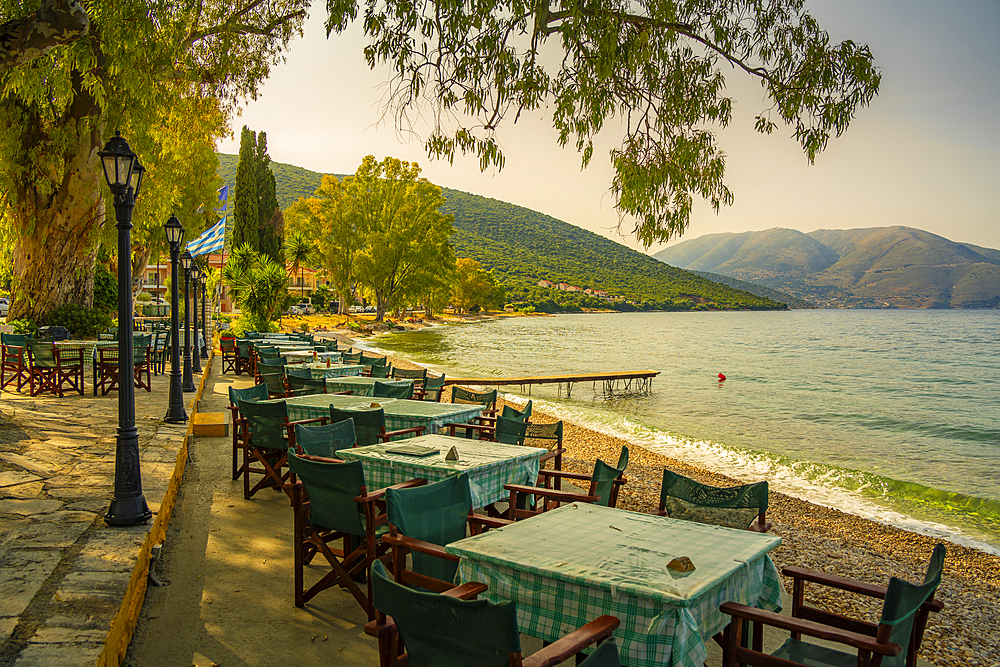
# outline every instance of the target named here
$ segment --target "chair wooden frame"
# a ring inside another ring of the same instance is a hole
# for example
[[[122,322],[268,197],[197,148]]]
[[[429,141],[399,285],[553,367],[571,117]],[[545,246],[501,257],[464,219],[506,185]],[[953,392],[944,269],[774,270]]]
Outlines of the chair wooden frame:
[[[103,347],[97,349],[98,357],[95,361],[95,376],[96,380],[92,392],[96,396],[99,388],[102,396],[106,396],[109,392],[118,389],[119,380],[118,365],[119,359],[118,355],[119,351],[117,347]],[[151,348],[147,346],[136,346],[133,351],[133,379],[135,387],[151,392],[151,381],[152,361]]]
[[[279,425],[287,431],[287,447],[283,449],[255,446],[253,439],[253,432],[248,418],[243,416],[243,461],[241,469],[244,482],[244,499],[250,499],[258,491],[264,488],[273,488],[290,492],[286,487],[290,472],[282,470],[287,464],[288,447],[294,447],[294,428],[295,424],[326,423],[330,418],[324,417],[294,421],[286,421]],[[251,487],[250,474],[262,475],[261,479]],[[258,463],[261,467],[254,467],[254,463]]]
[[[228,337],[224,337],[220,339],[221,363],[221,373],[224,374],[230,370],[237,374],[238,352],[235,338]]]
[[[376,530],[387,523],[383,500],[386,489],[380,489],[369,493],[366,486],[362,485],[354,499],[364,516],[366,535],[363,540],[357,540],[355,536],[332,530],[324,530],[309,523],[310,502],[303,482],[299,480],[285,486],[291,498],[294,515],[294,553],[295,607],[301,607],[321,591],[336,585],[347,589],[366,612],[370,621],[375,618],[375,610],[371,603],[371,584],[369,580],[367,592],[362,590],[356,581],[364,576],[375,559],[388,551],[388,546],[376,541]],[[311,562],[316,553],[322,553],[332,570],[307,590],[304,585],[304,566]],[[406,488],[426,484],[426,479],[415,479],[387,488]],[[303,455],[298,458],[327,463],[343,463],[339,460]],[[331,547],[330,543],[341,539],[341,548]]]
[[[74,349],[61,349],[57,347],[50,341],[40,342],[36,341],[33,345],[42,345],[51,346],[53,361],[52,365],[44,364],[37,360],[32,349],[33,343],[28,343],[29,375],[29,386],[31,395],[36,396],[44,392],[50,392],[60,397],[64,396],[66,385],[81,395],[84,395],[83,350],[78,348]]]
[[[793,579],[792,604],[791,617],[731,602],[720,605],[720,611],[732,616],[733,620],[725,629],[723,643],[723,667],[734,667],[742,662],[767,667],[788,667],[798,664],[762,653],[763,625],[788,630],[794,640],[804,635],[843,644],[858,650],[858,667],[878,667],[884,657],[899,655],[905,648],[888,640],[893,626],[855,619],[804,604],[806,582],[885,601],[889,588],[852,579],[796,567],[782,568],[782,574]],[[944,603],[933,598],[933,590],[929,597],[918,607],[906,650],[906,667],[915,667],[929,613],[942,611]],[[743,634],[748,623],[753,623],[752,648],[747,648]],[[935,550],[941,549],[943,558],[943,546],[938,545]]]
[[[25,347],[3,344],[2,349],[2,367],[0,367],[0,388],[5,388],[10,384],[16,382],[17,391],[21,392],[23,387],[30,384],[30,366],[27,360],[27,348]]]

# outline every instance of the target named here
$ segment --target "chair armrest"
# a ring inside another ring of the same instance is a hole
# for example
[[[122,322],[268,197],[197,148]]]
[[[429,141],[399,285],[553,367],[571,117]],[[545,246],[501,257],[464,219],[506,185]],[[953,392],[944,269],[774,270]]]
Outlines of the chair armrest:
[[[447,423],[443,425],[451,430],[449,432],[453,437],[456,428],[462,428],[475,431],[486,432],[491,432],[495,431],[495,426],[470,423]]]
[[[539,475],[546,477],[558,477],[564,479],[571,479],[586,480],[588,481],[592,479],[592,475],[581,473],[576,473],[567,471],[551,470],[544,469],[539,471]]]
[[[795,566],[790,566],[782,569],[782,574],[791,578],[796,581],[801,580],[880,599],[884,599],[886,592],[886,587],[875,585],[852,579],[815,571]]]
[[[618,618],[608,615],[602,615],[537,652],[524,658],[522,662],[523,667],[549,667],[560,663],[577,654],[585,647],[609,638],[620,623]]]
[[[347,390],[349,391],[336,392],[332,392],[331,395],[353,395],[353,390]]]
[[[390,616],[387,616],[381,621],[377,618],[365,624],[364,629],[365,634],[374,637],[381,637],[385,635],[391,634],[396,632],[396,627],[394,622]]]
[[[424,478],[415,478],[401,483],[373,491],[363,496],[358,496],[354,498],[355,502],[369,502],[381,499],[384,496],[387,489],[402,489],[425,485],[429,482]]]
[[[317,418],[312,418],[303,420],[299,420],[286,422],[286,425],[292,427],[297,424],[307,424],[311,423],[320,422],[324,424],[331,419],[328,417],[321,417]]]
[[[898,655],[902,649],[897,643],[879,643],[872,637],[822,624],[766,611],[732,602],[725,602],[720,607],[720,611],[737,619],[743,619],[817,638],[849,645],[855,648],[882,655],[893,656]]]
[[[384,442],[389,442],[393,437],[410,433],[415,433],[420,436],[427,428],[423,426],[418,427],[412,427],[384,433],[379,436]]]
[[[388,534],[382,536],[381,541],[385,544],[396,547],[403,547],[415,552],[424,554],[455,562],[460,561],[460,557],[454,555],[446,552],[443,546],[399,534],[395,535]]]
[[[475,599],[479,594],[488,590],[488,584],[477,582],[469,582],[448,590],[441,593],[441,595],[458,598],[464,600]]]
[[[524,485],[514,485],[510,484],[503,487],[509,491],[514,491],[518,493],[531,494],[563,502],[587,502],[592,503],[597,501],[600,497],[590,495],[532,486]]]
[[[515,523],[511,520],[480,515],[468,516],[468,521],[470,525],[475,524],[478,526],[492,528],[499,528]]]

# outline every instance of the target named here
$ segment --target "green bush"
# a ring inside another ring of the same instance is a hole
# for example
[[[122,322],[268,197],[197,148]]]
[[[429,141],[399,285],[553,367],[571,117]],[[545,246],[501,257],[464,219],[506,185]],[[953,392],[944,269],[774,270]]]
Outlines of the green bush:
[[[15,334],[28,335],[34,337],[37,335],[37,326],[34,321],[21,319],[22,320],[9,320],[5,323],[12,326]]]
[[[94,289],[93,308],[98,311],[105,313],[116,313],[118,305],[118,289],[116,277],[102,264],[95,264]]]
[[[96,338],[98,333],[112,326],[113,320],[106,312],[102,312],[96,308],[88,309],[72,304],[64,304],[49,312],[43,319],[45,325],[65,327],[74,338]]]

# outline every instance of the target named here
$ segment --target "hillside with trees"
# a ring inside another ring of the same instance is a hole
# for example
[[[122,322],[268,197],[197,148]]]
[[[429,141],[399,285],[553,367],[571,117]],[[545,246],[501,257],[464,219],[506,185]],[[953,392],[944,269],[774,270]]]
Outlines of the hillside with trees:
[[[663,263],[599,235],[524,207],[452,189],[441,188],[446,201],[440,212],[453,215],[455,232],[451,239],[456,257],[474,259],[507,288],[509,302],[519,308],[550,312],[574,311],[583,308],[612,308],[623,310],[749,309],[758,310],[783,309],[785,304],[718,283]],[[312,197],[322,181],[322,174],[294,166],[271,161],[270,165],[275,177],[279,206],[285,209],[301,197]],[[612,301],[580,292],[569,292],[537,286],[543,280],[607,292]],[[219,174],[225,183],[234,184],[236,156],[219,154]]]

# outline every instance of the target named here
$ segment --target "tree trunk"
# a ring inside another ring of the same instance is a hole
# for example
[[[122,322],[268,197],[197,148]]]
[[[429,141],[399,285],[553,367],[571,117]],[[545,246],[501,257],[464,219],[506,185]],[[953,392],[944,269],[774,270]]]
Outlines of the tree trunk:
[[[151,251],[150,247],[146,245],[138,245],[133,241],[132,246],[131,268],[132,276],[132,293],[133,301],[143,287],[146,269],[149,263]]]
[[[18,195],[18,205],[13,208],[14,226],[19,235],[14,244],[13,257],[15,284],[9,319],[37,319],[58,306],[70,303],[90,308],[93,304],[94,266],[101,229],[105,221],[105,206],[99,187],[103,176],[97,152],[102,147],[99,129],[91,129],[91,119],[85,118],[67,122],[68,130],[75,122],[77,130],[77,142],[62,156],[65,161],[65,174],[59,188],[48,196],[36,189],[29,179],[24,179],[24,188]]]

